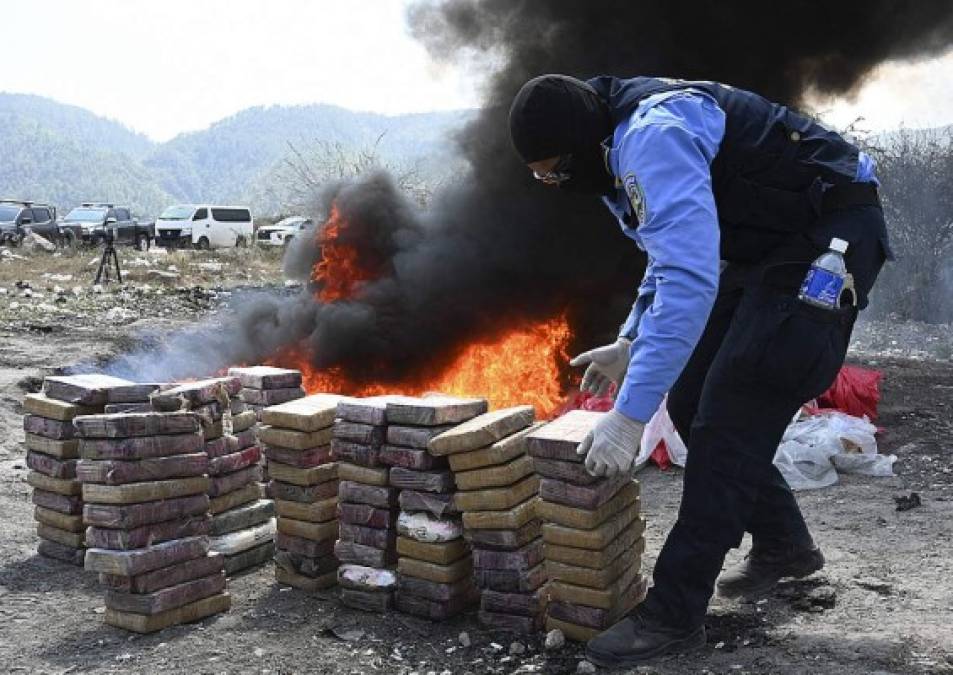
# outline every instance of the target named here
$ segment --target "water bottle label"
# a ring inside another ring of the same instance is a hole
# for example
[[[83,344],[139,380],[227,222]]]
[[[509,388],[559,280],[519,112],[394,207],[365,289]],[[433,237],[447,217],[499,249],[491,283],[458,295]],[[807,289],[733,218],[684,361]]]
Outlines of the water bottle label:
[[[812,266],[808,272],[801,287],[799,296],[811,302],[834,308],[838,306],[839,299],[844,283],[844,277],[827,270]]]

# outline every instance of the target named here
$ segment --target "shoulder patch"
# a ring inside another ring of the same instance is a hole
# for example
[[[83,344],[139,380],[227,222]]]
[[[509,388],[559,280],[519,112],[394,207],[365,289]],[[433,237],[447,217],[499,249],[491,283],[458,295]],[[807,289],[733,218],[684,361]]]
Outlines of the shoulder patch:
[[[623,180],[623,185],[631,207],[632,213],[638,224],[644,223],[646,218],[647,208],[644,191],[634,173],[631,172],[626,174]]]

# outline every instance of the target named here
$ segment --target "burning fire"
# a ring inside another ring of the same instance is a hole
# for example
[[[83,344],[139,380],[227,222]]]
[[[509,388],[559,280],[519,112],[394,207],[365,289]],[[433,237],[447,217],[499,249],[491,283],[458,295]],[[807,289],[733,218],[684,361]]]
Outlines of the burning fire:
[[[351,297],[359,284],[374,278],[372,271],[360,265],[359,252],[355,246],[339,241],[347,223],[341,216],[336,204],[333,204],[328,219],[323,227],[318,230],[316,235],[321,252],[321,259],[312,269],[311,280],[319,287],[316,296],[320,302],[329,303]]]
[[[430,391],[461,396],[481,396],[487,398],[492,409],[524,404],[534,405],[539,418],[548,417],[564,403],[564,394],[559,375],[569,358],[567,350],[571,335],[567,319],[563,316],[528,327],[513,329],[497,340],[489,342],[476,342],[466,345],[450,367],[433,377],[394,383],[356,384],[340,369],[317,370],[313,367],[307,353],[301,350],[289,350],[272,360],[272,365],[300,369],[304,375],[304,386],[309,393],[328,392],[360,396],[388,394],[420,395]]]
[[[572,335],[566,316],[560,316],[537,324],[515,327],[494,340],[476,341],[463,346],[451,365],[438,375],[399,382],[362,383],[352,379],[340,368],[317,370],[306,348],[300,347],[285,349],[268,362],[272,365],[299,369],[303,372],[305,389],[310,393],[326,392],[360,396],[388,394],[420,395],[430,391],[461,396],[481,396],[487,398],[492,409],[531,403],[540,417],[552,415],[565,402],[560,377],[569,359],[567,349]],[[316,287],[316,299],[324,304],[353,298],[359,291],[360,285],[375,278],[379,271],[356,245],[345,242],[348,222],[333,204],[328,220],[316,235],[321,249],[321,259],[313,268],[311,278]],[[432,372],[426,366],[421,372]]]

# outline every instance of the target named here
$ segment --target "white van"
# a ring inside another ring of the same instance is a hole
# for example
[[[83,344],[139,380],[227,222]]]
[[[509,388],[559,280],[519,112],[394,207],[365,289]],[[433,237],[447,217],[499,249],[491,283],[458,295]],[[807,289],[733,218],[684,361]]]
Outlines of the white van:
[[[247,246],[253,239],[254,224],[249,207],[239,206],[198,205],[176,205],[165,209],[155,222],[155,239],[160,245],[172,248],[179,246],[194,246],[201,249]]]

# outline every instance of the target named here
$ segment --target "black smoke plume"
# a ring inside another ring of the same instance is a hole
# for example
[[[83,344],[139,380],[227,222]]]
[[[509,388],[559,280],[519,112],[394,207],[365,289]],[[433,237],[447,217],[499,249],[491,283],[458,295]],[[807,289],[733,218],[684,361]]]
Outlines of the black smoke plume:
[[[421,210],[404,198],[386,175],[377,174],[331,187],[320,208],[325,211],[333,200],[349,224],[349,235],[382,274],[352,300],[325,305],[315,302],[310,288],[295,299],[259,300],[238,315],[238,323],[205,338],[221,362],[196,364],[199,371],[234,362],[259,362],[287,345],[307,344],[316,367],[339,366],[356,380],[395,380],[450,361],[461,345],[478,338],[488,338],[515,325],[568,313],[578,347],[612,338],[634,296],[644,263],[596,198],[567,195],[534,183],[511,149],[506,118],[511,98],[526,79],[552,71],[584,78],[600,74],[631,76],[639,74],[722,81],[791,104],[799,104],[807,91],[848,94],[884,59],[926,57],[953,45],[953,3],[946,0],[911,2],[877,0],[828,2],[793,0],[781,4],[747,0],[729,2],[529,0],[447,0],[417,3],[407,12],[410,30],[438,60],[453,61],[490,53],[501,66],[487,81],[482,111],[453,139],[470,170]],[[306,277],[320,253],[312,246],[292,252],[291,269]]]

